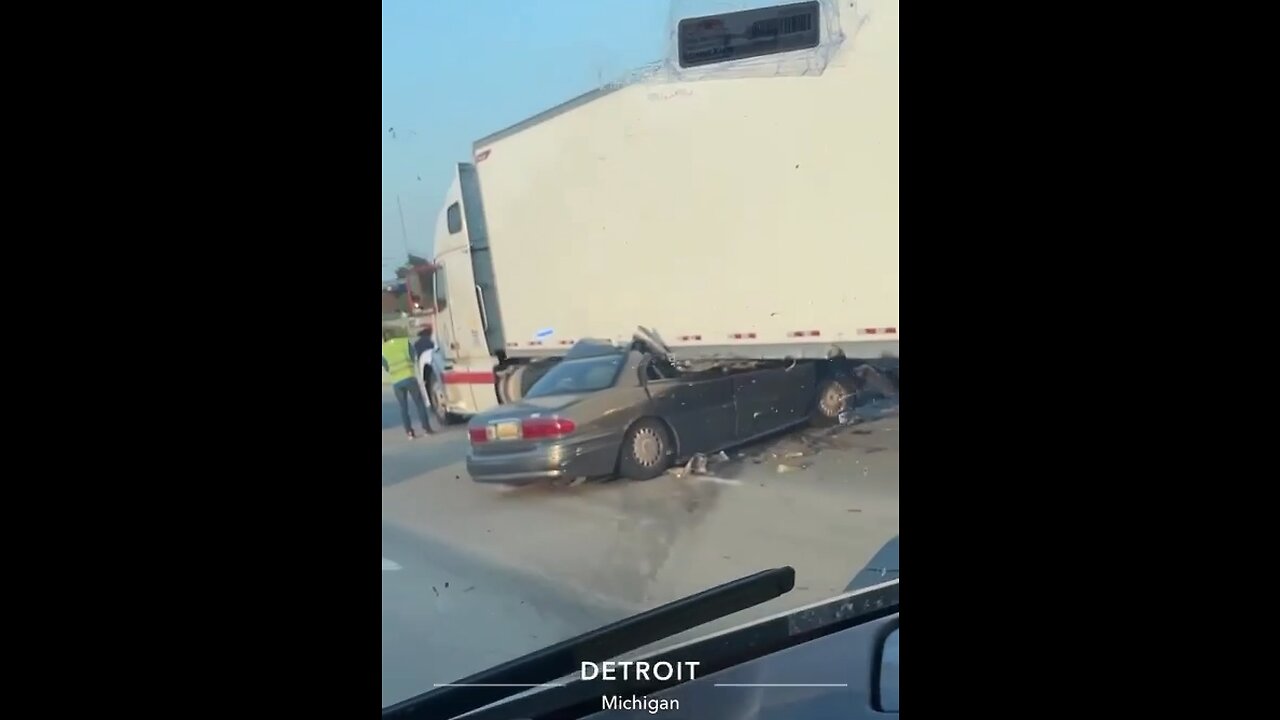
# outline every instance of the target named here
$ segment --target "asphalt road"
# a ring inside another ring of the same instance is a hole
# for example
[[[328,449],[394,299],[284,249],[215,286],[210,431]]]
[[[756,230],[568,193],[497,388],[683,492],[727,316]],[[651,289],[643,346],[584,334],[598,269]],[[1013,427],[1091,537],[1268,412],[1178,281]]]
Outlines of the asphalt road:
[[[721,627],[838,594],[881,546],[898,532],[898,420],[896,404],[882,403],[859,411],[868,421],[827,432],[797,432],[731,453],[729,460],[709,463],[709,475],[674,473],[643,483],[619,481],[564,488],[544,486],[505,488],[474,484],[465,474],[466,434],[459,426],[412,442],[403,436],[393,396],[383,389],[383,701],[386,705],[632,613],[770,567],[792,565],[798,573],[795,591],[707,627]]]

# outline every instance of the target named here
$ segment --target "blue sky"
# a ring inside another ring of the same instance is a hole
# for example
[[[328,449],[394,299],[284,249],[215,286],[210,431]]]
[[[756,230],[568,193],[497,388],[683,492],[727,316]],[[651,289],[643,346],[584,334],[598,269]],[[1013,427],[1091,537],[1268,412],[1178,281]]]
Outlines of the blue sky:
[[[382,0],[382,248],[384,280],[406,258],[397,206],[397,194],[403,206],[409,251],[428,256],[434,220],[450,180],[452,163],[470,160],[472,141],[616,78],[639,66],[663,57],[670,4],[665,0]]]

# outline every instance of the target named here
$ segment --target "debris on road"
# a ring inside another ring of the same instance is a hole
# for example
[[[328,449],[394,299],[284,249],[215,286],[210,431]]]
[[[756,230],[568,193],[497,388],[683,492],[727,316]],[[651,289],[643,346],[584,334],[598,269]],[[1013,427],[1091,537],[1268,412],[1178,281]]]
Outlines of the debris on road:
[[[691,457],[683,467],[671,469],[667,472],[677,478],[701,474],[703,475],[707,474],[707,459],[705,455],[698,453]]]
[[[683,467],[673,469],[667,472],[677,478],[696,475],[703,476],[712,476],[713,474],[709,468],[709,464],[726,462],[730,459],[727,453],[720,451],[710,456],[700,453],[693,455]]]
[[[879,452],[890,449],[880,443],[870,444],[861,437],[892,429],[857,427],[868,422],[897,414],[897,402],[890,398],[869,402],[868,395],[892,392],[892,386],[872,368],[861,373],[865,384],[875,385],[874,392],[866,394],[855,392],[846,396],[847,407],[841,413],[839,425],[823,428],[811,428],[795,431],[759,447],[745,449],[737,453],[737,460],[749,459],[754,464],[774,463],[776,472],[785,474],[808,468],[812,464],[806,459],[829,449],[846,450],[858,450],[868,453]]]
[[[897,414],[897,403],[891,397],[868,403],[868,396],[893,392],[892,385],[870,366],[860,373],[863,384],[872,384],[876,387],[869,393],[853,392],[846,396],[847,407],[841,414],[839,424],[830,427],[799,429],[760,445],[750,446],[737,451],[731,456],[723,451],[710,455],[698,453],[689,458],[684,465],[668,470],[668,474],[678,479],[699,476],[709,481],[726,478],[726,484],[735,484],[728,481],[738,474],[747,460],[756,465],[769,463],[779,475],[810,469],[812,462],[808,459],[826,450],[857,450],[868,454],[892,449],[880,443],[870,443],[861,438],[881,431],[888,432],[891,428],[858,427],[866,423]]]

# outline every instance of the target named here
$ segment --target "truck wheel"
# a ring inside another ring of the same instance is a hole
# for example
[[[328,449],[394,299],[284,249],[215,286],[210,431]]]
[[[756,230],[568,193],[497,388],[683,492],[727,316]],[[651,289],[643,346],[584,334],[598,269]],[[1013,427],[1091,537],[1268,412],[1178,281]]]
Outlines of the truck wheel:
[[[632,480],[648,480],[656,477],[664,472],[670,464],[673,446],[665,425],[655,418],[643,418],[632,425],[624,435],[620,450],[618,465],[620,476]]]
[[[500,403],[509,404],[520,401],[533,385],[554,366],[559,362],[559,358],[536,361],[512,367],[500,374],[497,384],[497,390]]]
[[[811,423],[816,426],[823,427],[835,425],[839,422],[839,416],[846,406],[847,397],[855,391],[854,383],[848,376],[841,374],[827,376],[820,379],[817,385],[817,391],[814,408],[811,417]]]
[[[518,390],[520,377],[523,372],[524,366],[517,366],[513,368],[506,368],[498,373],[495,389],[497,393],[500,404],[510,404],[517,401],[521,395]]]
[[[444,390],[442,383],[435,373],[431,373],[429,379],[429,386],[428,400],[434,415],[443,426],[454,425],[466,420],[457,414],[445,411]]]

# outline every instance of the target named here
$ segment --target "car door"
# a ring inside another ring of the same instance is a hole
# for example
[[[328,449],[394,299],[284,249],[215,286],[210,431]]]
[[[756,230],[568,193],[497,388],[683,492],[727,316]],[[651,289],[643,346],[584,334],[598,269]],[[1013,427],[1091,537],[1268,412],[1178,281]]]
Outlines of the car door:
[[[736,414],[732,378],[714,371],[692,374],[678,373],[664,359],[651,357],[639,368],[652,404],[649,413],[667,421],[676,432],[680,456],[686,457],[699,452],[708,452],[732,443],[736,435]]]
[[[736,425],[739,439],[745,439],[778,430],[806,419],[812,402],[815,378],[813,363],[800,363],[774,369],[764,369],[733,375],[733,390],[736,409]]]

